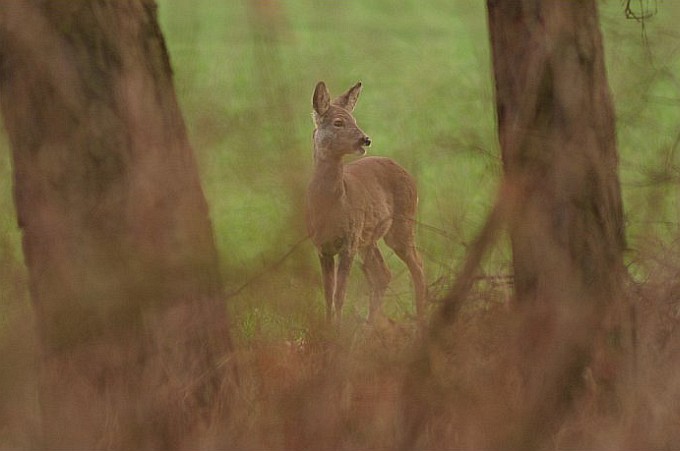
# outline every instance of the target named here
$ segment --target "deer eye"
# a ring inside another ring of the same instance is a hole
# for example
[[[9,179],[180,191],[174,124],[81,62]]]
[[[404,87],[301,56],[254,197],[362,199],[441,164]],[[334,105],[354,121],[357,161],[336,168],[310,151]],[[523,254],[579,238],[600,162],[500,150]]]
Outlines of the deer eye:
[[[333,126],[338,127],[343,127],[344,125],[344,121],[341,119],[335,119],[333,122]]]

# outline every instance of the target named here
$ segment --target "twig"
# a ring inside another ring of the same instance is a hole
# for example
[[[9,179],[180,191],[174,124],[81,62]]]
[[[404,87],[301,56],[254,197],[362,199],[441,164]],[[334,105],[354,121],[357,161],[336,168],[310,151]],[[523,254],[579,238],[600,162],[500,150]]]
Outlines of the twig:
[[[226,295],[227,300],[228,299],[235,296],[239,294],[246,288],[258,280],[265,274],[281,265],[300,245],[308,239],[308,236],[305,236],[294,244],[284,255],[274,262],[266,267],[258,273],[253,276],[240,286],[237,289],[233,290]]]

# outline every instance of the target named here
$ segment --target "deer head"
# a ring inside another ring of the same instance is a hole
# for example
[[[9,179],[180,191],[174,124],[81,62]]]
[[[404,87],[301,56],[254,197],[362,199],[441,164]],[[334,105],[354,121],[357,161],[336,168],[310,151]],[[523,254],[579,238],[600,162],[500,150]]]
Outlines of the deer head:
[[[329,92],[324,82],[319,82],[316,86],[313,97],[313,116],[315,125],[314,138],[315,157],[323,159],[340,159],[347,154],[365,155],[365,147],[370,146],[371,140],[358,126],[352,114],[362,88],[361,81],[354,85],[348,91],[331,101]]]

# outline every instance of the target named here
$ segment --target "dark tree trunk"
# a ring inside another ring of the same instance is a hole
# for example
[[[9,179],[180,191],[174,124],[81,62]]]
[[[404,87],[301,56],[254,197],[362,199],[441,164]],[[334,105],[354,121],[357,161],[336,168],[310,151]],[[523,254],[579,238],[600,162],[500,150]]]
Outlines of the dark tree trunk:
[[[625,236],[615,133],[615,119],[604,67],[604,56],[595,0],[486,0],[495,83],[498,130],[505,175],[491,214],[471,245],[458,276],[434,317],[420,352],[413,361],[403,387],[405,413],[401,449],[413,449],[428,439],[423,432],[429,425],[438,427],[438,409],[452,409],[460,420],[451,426],[453,447],[491,449],[587,448],[595,445],[585,437],[565,437],[558,430],[567,423],[577,402],[594,406],[609,414],[623,412],[617,392],[626,381],[628,351],[633,342],[623,290]],[[513,256],[514,282],[514,308],[489,316],[479,315],[473,325],[462,325],[462,307],[469,295],[482,260],[504,226],[508,228]],[[441,392],[455,399],[450,406],[441,404]],[[491,339],[493,352],[484,355]]]
[[[488,0],[488,7],[495,80],[499,134],[506,177],[519,198],[511,229],[517,297],[523,301],[540,297],[541,284],[539,280],[546,271],[545,266],[556,257],[560,271],[565,264],[580,273],[574,276],[585,290],[605,297],[618,282],[617,274],[625,244],[615,133],[615,119],[604,67],[602,41],[598,26],[597,10],[594,1],[563,2],[548,0]],[[564,255],[553,257],[554,252],[561,251]]]
[[[522,323],[519,345],[527,388],[525,420],[514,438],[518,447],[535,447],[542,443],[569,406],[586,367],[593,364],[593,349],[601,331],[619,323],[617,317],[622,303],[620,285],[625,240],[615,135],[615,118],[606,77],[602,43],[595,0],[570,1],[552,0],[487,0],[488,15],[495,80],[499,138],[503,157],[510,237],[512,246],[516,301]]]
[[[169,448],[191,445],[192,436],[222,404],[228,365],[223,364],[230,348],[222,285],[206,202],[199,181],[197,169],[174,92],[169,61],[156,16],[156,5],[150,0],[105,1],[3,0],[0,4],[0,101],[13,156],[15,199],[42,348],[41,400],[45,448]]]

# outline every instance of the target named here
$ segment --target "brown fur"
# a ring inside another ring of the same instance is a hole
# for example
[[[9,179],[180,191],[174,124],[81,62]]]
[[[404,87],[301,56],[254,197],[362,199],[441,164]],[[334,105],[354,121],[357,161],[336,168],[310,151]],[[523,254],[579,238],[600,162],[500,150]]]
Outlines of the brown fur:
[[[314,138],[315,169],[307,193],[307,223],[309,235],[318,250],[322,269],[328,321],[335,315],[339,321],[345,296],[347,279],[354,257],[358,253],[363,261],[363,268],[371,288],[369,320],[379,313],[381,300],[392,276],[376,244],[382,238],[407,265],[413,279],[418,317],[422,319],[426,295],[426,289],[422,260],[415,246],[415,218],[418,200],[415,180],[408,172],[391,159],[383,157],[366,157],[345,165],[342,160],[345,155],[355,153],[363,155],[371,141],[358,126],[351,113],[361,90],[360,82],[332,102],[324,82],[318,82],[313,99],[315,125]],[[339,255],[337,271],[335,265],[335,255]]]

